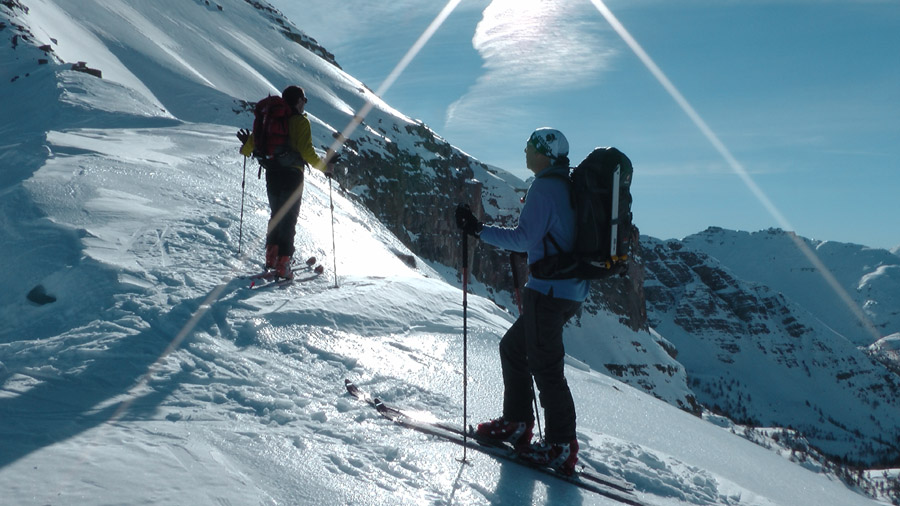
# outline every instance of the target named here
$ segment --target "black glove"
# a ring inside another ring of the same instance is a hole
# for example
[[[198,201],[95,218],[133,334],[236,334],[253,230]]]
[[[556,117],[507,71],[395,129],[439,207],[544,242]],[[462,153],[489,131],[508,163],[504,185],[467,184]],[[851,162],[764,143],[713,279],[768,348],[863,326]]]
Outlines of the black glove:
[[[330,179],[333,179],[335,175],[335,171],[337,164],[341,161],[341,157],[340,153],[334,152],[330,155],[330,159],[326,156],[329,161],[326,165],[326,169],[324,172],[325,176]]]
[[[465,233],[473,236],[478,237],[483,227],[482,223],[478,221],[468,204],[460,204],[456,207],[455,215],[457,226]]]
[[[246,129],[241,129],[237,132],[236,137],[241,141],[242,145],[242,146],[246,144],[250,136],[250,131]]]

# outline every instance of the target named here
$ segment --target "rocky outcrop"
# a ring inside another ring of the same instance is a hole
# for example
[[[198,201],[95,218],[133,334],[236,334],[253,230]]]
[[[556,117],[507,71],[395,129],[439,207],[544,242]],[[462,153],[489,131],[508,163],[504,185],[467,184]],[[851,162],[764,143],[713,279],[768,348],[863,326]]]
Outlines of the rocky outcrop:
[[[685,247],[702,252],[714,258],[734,276],[743,280],[766,286],[816,315],[826,325],[858,346],[868,346],[886,335],[900,331],[900,260],[888,251],[855,244],[807,239],[793,233],[774,228],[756,232],[740,232],[711,227],[703,232],[686,237],[682,242]],[[815,255],[818,261],[813,264],[808,255]],[[839,294],[834,287],[838,285],[844,294]]]
[[[639,229],[635,226],[632,241],[632,257],[625,276],[606,279],[593,282],[593,289],[590,297],[585,306],[585,311],[594,312],[604,309],[613,314],[618,316],[620,322],[633,330],[648,330],[649,326],[648,322],[644,289],[644,271]]]
[[[343,160],[347,167],[347,177],[342,183],[350,188],[381,221],[416,254],[428,260],[451,266],[462,265],[461,237],[453,219],[453,211],[459,202],[471,202],[479,213],[483,184],[475,178],[475,168],[480,164],[439,139],[422,125],[408,124],[403,127],[404,137],[413,139],[411,146],[400,144],[405,138],[395,139],[370,135],[348,141]],[[500,259],[491,254],[488,259],[478,250],[474,256],[469,252],[475,276],[490,286],[504,287],[504,277],[495,275],[498,269],[489,270],[486,276],[483,271],[486,264],[499,263]],[[477,249],[472,240],[471,250]]]
[[[341,68],[335,59],[335,55],[327,50],[317,42],[314,38],[310,37],[301,31],[292,23],[278,10],[274,8],[266,2],[262,2],[255,0],[243,0],[265,15],[277,25],[284,36],[337,67]],[[222,7],[217,5],[218,10],[222,10]],[[207,0],[205,5],[210,5]]]
[[[380,130],[385,136],[366,135],[347,142],[348,152],[344,157],[349,169],[346,184],[364,201],[367,207],[416,253],[426,259],[450,266],[460,266],[462,262],[461,236],[454,222],[454,211],[458,203],[469,203],[476,215],[489,222],[513,227],[517,219],[518,208],[504,207],[500,200],[517,200],[522,190],[494,177],[492,169],[459,151],[422,124],[410,123]],[[632,329],[648,329],[643,297],[643,276],[638,254],[634,256],[627,277],[595,282],[595,290],[584,309],[592,314],[608,309]],[[474,240],[470,242],[470,269],[474,278],[496,291],[513,291],[513,282],[508,253]],[[524,269],[520,279],[525,279]]]
[[[461,234],[455,224],[454,212],[458,203],[469,203],[475,214],[486,222],[514,227],[521,206],[520,195],[525,191],[504,175],[459,151],[422,124],[414,122],[404,123],[396,117],[378,117],[377,112],[357,129],[359,133],[345,143],[342,164],[349,169],[341,181],[356,196],[415,253],[426,260],[452,267],[462,265]],[[626,276],[592,282],[592,291],[579,316],[573,319],[567,332],[567,350],[596,370],[605,372],[695,415],[701,412],[700,404],[688,387],[684,368],[675,359],[677,348],[649,329],[644,294],[644,274],[639,233],[635,230],[632,242],[634,247]],[[471,276],[498,296],[494,300],[511,300],[514,287],[511,263],[516,265],[521,285],[527,277],[527,267],[522,257],[511,260],[509,253],[471,239],[469,255]]]

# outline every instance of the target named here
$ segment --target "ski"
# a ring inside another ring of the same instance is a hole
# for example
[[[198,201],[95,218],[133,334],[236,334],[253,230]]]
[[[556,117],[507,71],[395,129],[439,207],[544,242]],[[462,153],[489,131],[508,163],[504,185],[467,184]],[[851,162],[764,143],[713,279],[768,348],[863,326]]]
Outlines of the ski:
[[[354,397],[367,403],[374,408],[386,413],[399,417],[414,418],[413,416],[396,408],[385,405],[375,398],[366,392],[362,390],[348,379],[345,379],[345,386],[348,392]],[[440,429],[462,435],[462,431],[458,427],[454,427],[440,422],[432,422],[434,426]]]
[[[267,268],[260,273],[246,274],[236,276],[237,279],[245,279],[249,280],[256,279],[266,279],[275,277],[275,272],[273,268]],[[317,258],[313,256],[304,261],[305,265],[294,267],[292,270],[296,272],[312,269],[317,263]],[[315,268],[321,267],[320,265]]]
[[[345,378],[345,387],[350,395],[365,402],[376,409],[382,416],[401,426],[466,447],[471,448],[495,457],[516,463],[572,484],[581,488],[632,506],[645,506],[631,493],[632,487],[626,482],[594,473],[583,467],[571,476],[564,475],[551,468],[537,465],[521,460],[511,446],[497,444],[491,441],[483,441],[475,435],[471,428],[465,432],[459,428],[444,423],[425,421],[395,407],[386,404],[360,389],[349,380]]]
[[[293,283],[294,279],[289,279],[273,277],[269,278],[263,278],[252,281],[248,287],[251,290],[258,290],[271,288],[284,287],[290,286]]]
[[[278,277],[274,269],[267,269],[262,272],[248,275],[238,276],[237,279],[246,280],[250,281],[249,289],[258,289],[268,287],[288,286],[295,281],[308,281],[316,278],[324,272],[324,266],[315,264],[317,263],[316,257],[310,257],[305,261],[305,265],[292,268],[293,277],[289,279]],[[297,278],[297,274],[308,271],[312,271],[313,275],[302,278]]]
[[[583,464],[576,468],[575,476],[579,478],[594,482],[605,487],[610,487],[619,491],[631,494],[633,490],[633,486],[626,481],[596,473]],[[502,449],[514,455],[515,451],[511,444],[485,440],[476,434],[473,426],[468,426],[467,437],[474,439],[484,446],[494,446]],[[460,435],[463,433],[458,429],[452,429],[453,432]]]
[[[362,390],[348,379],[345,379],[345,387],[351,395],[390,415],[416,419],[414,415],[391,406],[386,405]],[[609,476],[598,474],[584,466],[576,472],[579,477],[628,493],[633,490],[633,486],[628,482]],[[441,422],[423,422],[433,425],[438,428],[475,441],[482,445],[489,446],[494,446],[510,452],[514,451],[511,445],[481,439],[470,425],[465,434],[461,428]]]

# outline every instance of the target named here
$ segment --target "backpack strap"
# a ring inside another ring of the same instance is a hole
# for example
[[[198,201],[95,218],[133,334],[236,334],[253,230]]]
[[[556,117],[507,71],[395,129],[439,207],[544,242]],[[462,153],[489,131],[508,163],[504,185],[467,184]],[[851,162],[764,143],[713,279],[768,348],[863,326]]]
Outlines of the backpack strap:
[[[557,253],[562,253],[564,252],[552,235],[548,232],[542,240],[544,248],[544,256],[547,257],[547,241],[549,240],[555,249]]]

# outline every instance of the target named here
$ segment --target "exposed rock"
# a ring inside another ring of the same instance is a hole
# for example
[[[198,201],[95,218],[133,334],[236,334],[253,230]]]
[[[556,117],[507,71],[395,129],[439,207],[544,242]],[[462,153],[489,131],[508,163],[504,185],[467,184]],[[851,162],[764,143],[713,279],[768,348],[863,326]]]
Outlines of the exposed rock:
[[[341,68],[335,59],[334,55],[319,44],[314,38],[310,37],[301,31],[292,23],[279,11],[267,3],[254,0],[245,0],[245,2],[264,13],[275,23],[280,27],[282,34],[290,40],[300,45],[332,64],[337,68]],[[220,6],[218,10],[222,10]]]
[[[27,294],[26,298],[30,301],[38,305],[45,305],[51,303],[56,302],[57,298],[54,296],[47,293],[46,288],[42,285],[37,285]]]
[[[71,66],[71,70],[86,73],[94,76],[98,78],[102,78],[102,73],[100,70],[88,67],[86,62],[80,61]]]
[[[496,191],[475,175],[490,171],[487,166],[469,157],[436,135],[424,125],[413,123],[397,129],[414,137],[414,149],[410,150],[384,137],[367,136],[347,142],[351,153],[344,156],[349,168],[348,183],[361,197],[369,209],[395,233],[409,248],[428,260],[452,266],[462,264],[461,235],[454,222],[454,211],[458,203],[469,203],[477,216],[492,223],[513,227],[517,219],[517,213],[488,215],[484,207],[491,204],[491,192]],[[594,314],[604,308],[618,315],[623,322],[633,329],[647,329],[646,311],[643,299],[643,273],[639,262],[640,254],[636,252],[626,277],[595,282],[594,290],[584,310]],[[470,270],[474,277],[496,291],[512,291],[513,283],[508,253],[477,241],[470,241]],[[518,190],[507,186],[502,190],[513,195]]]

